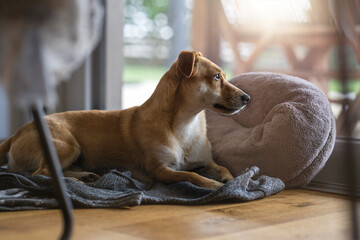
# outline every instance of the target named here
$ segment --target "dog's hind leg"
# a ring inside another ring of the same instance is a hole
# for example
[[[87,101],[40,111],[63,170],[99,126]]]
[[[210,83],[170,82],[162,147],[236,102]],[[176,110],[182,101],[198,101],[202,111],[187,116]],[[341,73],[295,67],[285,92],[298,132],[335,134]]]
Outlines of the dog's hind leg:
[[[79,157],[81,152],[80,147],[74,142],[70,142],[54,139],[56,140],[53,140],[54,145],[57,152],[62,169],[66,169],[72,165]],[[32,174],[34,175],[38,175],[40,174],[48,176],[50,175],[46,162],[44,159],[43,154],[41,159],[39,168]]]
[[[53,142],[58,155],[58,156],[62,169],[66,169],[68,168],[79,158],[81,151],[80,147],[74,139],[69,140],[65,141],[64,140],[54,139]],[[41,162],[39,167],[33,174],[33,175],[37,175],[41,174],[43,175],[50,176],[50,175],[46,162],[42,156]]]
[[[69,177],[80,181],[83,182],[94,182],[100,178],[100,176],[92,172],[88,172],[81,168],[76,166],[71,166],[71,167],[65,170],[64,171],[64,175],[65,177]]]

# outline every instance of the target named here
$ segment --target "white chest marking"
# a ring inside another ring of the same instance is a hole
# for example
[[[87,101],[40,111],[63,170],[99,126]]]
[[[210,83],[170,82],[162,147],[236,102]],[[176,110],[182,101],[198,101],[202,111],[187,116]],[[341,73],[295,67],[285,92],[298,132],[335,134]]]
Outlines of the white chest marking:
[[[158,153],[161,160],[163,164],[176,170],[191,170],[198,167],[206,165],[205,163],[212,160],[211,153],[211,149],[205,134],[207,133],[202,133],[202,122],[201,115],[197,115],[196,117],[189,122],[184,126],[179,125],[177,129],[177,136],[172,136],[171,146],[162,146],[158,148]]]

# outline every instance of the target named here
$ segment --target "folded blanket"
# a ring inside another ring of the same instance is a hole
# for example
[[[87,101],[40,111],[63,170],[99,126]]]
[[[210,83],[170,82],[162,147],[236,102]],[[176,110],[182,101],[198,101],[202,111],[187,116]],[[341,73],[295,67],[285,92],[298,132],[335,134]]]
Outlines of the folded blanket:
[[[227,183],[218,190],[212,190],[198,187],[188,182],[182,182],[171,184],[157,183],[151,186],[142,183],[131,177],[131,172],[117,169],[113,169],[104,174],[96,182],[90,183],[81,183],[70,178],[65,178],[68,192],[67,192],[73,203],[75,208],[116,208],[128,206],[134,206],[142,204],[184,204],[193,205],[228,201],[235,202],[240,202],[258,199],[280,192],[284,189],[284,183],[279,179],[266,176],[259,176],[259,168],[252,167],[233,180]],[[54,198],[52,192],[51,178],[42,175],[34,176],[7,173],[5,169],[0,169],[0,211],[6,211],[21,210],[54,208],[58,207],[58,203]]]

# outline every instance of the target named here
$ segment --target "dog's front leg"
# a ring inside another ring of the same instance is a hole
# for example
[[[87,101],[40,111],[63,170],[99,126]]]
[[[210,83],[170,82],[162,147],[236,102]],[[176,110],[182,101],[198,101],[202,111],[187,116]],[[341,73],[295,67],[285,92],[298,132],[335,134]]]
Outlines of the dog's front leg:
[[[210,189],[217,189],[224,185],[223,183],[201,176],[198,174],[193,172],[181,171],[177,171],[163,165],[161,165],[155,170],[153,175],[155,179],[155,180],[160,181],[166,183],[172,183],[186,181],[198,186]]]
[[[204,175],[208,176],[213,179],[220,182],[225,183],[234,179],[234,178],[227,168],[218,165],[213,161],[211,161],[208,165],[200,169],[200,173],[204,173]]]

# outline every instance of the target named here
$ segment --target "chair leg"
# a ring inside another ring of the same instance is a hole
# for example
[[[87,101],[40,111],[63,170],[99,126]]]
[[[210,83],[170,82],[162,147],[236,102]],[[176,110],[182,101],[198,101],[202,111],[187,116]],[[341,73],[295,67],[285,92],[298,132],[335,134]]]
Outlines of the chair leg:
[[[72,202],[66,194],[66,185],[64,179],[63,173],[59,161],[51,136],[49,128],[47,124],[44,119],[44,115],[42,103],[38,102],[32,106],[32,112],[34,117],[34,121],[39,133],[40,140],[44,154],[46,162],[51,174],[53,183],[54,185],[55,195],[60,205],[62,211],[63,217],[64,226],[62,235],[60,239],[69,239],[71,235],[72,231],[73,222],[72,209],[73,209]]]

